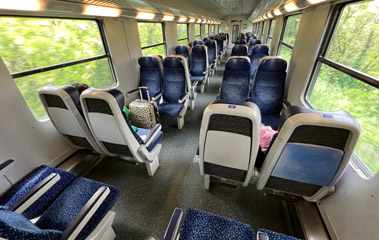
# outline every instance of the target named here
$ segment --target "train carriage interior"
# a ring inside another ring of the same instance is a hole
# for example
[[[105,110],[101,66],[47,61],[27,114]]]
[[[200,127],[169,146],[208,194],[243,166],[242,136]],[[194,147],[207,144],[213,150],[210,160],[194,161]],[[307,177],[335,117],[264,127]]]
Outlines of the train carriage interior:
[[[201,240],[212,239],[259,240],[378,239],[379,233],[379,56],[379,0],[78,0],[0,0],[0,99],[1,105],[0,150],[0,239],[82,239]]]

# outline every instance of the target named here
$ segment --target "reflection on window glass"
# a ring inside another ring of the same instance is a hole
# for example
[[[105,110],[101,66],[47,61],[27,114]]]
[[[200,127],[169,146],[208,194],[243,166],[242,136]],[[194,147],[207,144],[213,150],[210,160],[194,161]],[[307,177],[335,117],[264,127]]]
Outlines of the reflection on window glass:
[[[379,168],[379,162],[378,158],[379,150],[379,129],[378,125],[379,121],[379,90],[376,88],[354,78],[326,65],[322,64],[322,66],[310,97],[312,104],[318,109],[328,111],[345,110],[351,113],[361,125],[361,134],[357,145],[355,151],[358,155],[371,170],[374,174],[378,172]]]
[[[38,91],[40,88],[49,84],[60,85],[67,85],[78,82],[87,84],[91,87],[98,88],[106,88],[112,86],[114,83],[109,64],[107,59],[102,59],[94,61],[81,64],[75,65],[41,73],[31,75],[24,77],[16,78],[15,82],[33,113],[36,118],[42,118],[47,115],[38,96]]]
[[[348,5],[344,8],[338,25],[331,41],[326,57],[329,59],[363,72],[375,77],[379,78],[379,54],[379,1],[373,1],[371,2],[357,3]]]
[[[73,20],[59,19],[37,18],[9,17],[0,17],[0,55],[4,60],[11,73],[22,72],[28,70],[93,57],[106,54],[105,53],[97,22],[92,20]]]
[[[281,45],[280,48],[279,56],[280,56],[285,60],[287,61],[287,69],[291,58],[292,50],[292,49],[285,46],[286,45]]]
[[[184,40],[179,40],[178,43],[178,45],[185,45],[189,42],[188,41],[187,39],[182,39]]]
[[[166,57],[166,55],[165,46],[163,45],[158,45],[160,46],[151,47],[143,49],[142,48],[142,52],[143,56],[152,55],[161,55],[162,57]]]
[[[139,22],[138,25],[139,36],[140,36],[141,47],[149,46],[152,45],[162,43],[164,42],[162,24],[160,23],[149,23]]]
[[[201,35],[201,31],[200,24],[195,24],[195,35],[197,36]]]
[[[187,33],[187,24],[177,24],[178,39],[181,39],[188,38]]]
[[[300,22],[301,14],[297,14],[299,15],[289,16],[287,19],[284,32],[283,41],[293,46],[295,41],[297,32],[299,27]]]

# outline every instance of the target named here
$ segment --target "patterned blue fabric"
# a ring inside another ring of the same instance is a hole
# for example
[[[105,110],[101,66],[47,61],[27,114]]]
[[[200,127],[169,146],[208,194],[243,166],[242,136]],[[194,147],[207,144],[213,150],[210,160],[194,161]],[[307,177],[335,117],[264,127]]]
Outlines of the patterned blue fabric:
[[[247,56],[248,54],[248,50],[246,46],[247,45],[235,45],[232,49],[231,57],[232,56]]]
[[[149,152],[154,149],[155,146],[159,143],[160,143],[161,140],[163,136],[163,132],[161,131],[159,131],[159,132],[156,136],[152,141],[150,145],[147,148],[147,149]],[[137,133],[138,133],[139,137],[140,136],[148,135],[151,131],[150,129],[139,128]]]
[[[206,75],[203,73],[207,70],[206,68],[207,66],[206,51],[204,46],[196,46],[192,48],[191,63],[190,71],[191,75],[196,76],[202,76]]]
[[[278,128],[278,124],[280,116],[280,114],[267,114],[261,113],[261,122],[266,126],[271,126],[272,129],[277,130]]]
[[[210,40],[205,43],[208,49],[208,59],[209,65],[213,64],[215,63],[217,54],[216,53],[216,43],[217,45],[216,41],[212,40]]]
[[[247,59],[240,58],[233,58],[228,61],[225,67],[224,75],[220,93],[220,99],[227,102],[246,102],[249,98],[249,87],[250,83],[249,79],[250,75],[250,65]]]
[[[187,212],[184,221],[182,229],[179,240],[202,240],[215,239],[222,240],[226,239],[241,240],[254,240],[254,234],[253,230],[250,225],[220,216],[199,210],[191,208]]]
[[[8,207],[12,206],[15,202],[27,193],[30,189],[36,185],[41,181],[52,173],[57,173],[60,175],[61,179],[28,208],[22,214],[29,219],[39,216],[42,212],[46,210],[66,187],[78,177],[75,174],[60,170],[49,166],[44,165],[37,168],[30,173],[19,181],[16,184],[0,197],[0,204]]]
[[[261,44],[261,41],[257,39],[253,39],[252,41],[251,39],[248,49],[248,55],[251,55],[252,54],[252,50],[255,45],[260,44]]]
[[[76,239],[85,239],[95,228],[113,206],[120,194],[120,190],[116,187],[84,178],[79,178],[72,183],[42,215],[36,223],[36,226],[42,229],[53,229],[61,231],[64,231],[75,217],[99,188],[103,186],[109,186],[110,192],[104,201],[79,234]]]
[[[267,56],[268,56],[268,52],[269,50],[267,46],[266,45],[258,44],[253,47],[252,48],[251,54],[249,54],[250,58],[250,67],[251,65],[250,72],[250,79],[253,79],[255,74],[256,68],[258,67],[259,61],[262,57]]]
[[[177,55],[181,55],[185,57],[186,57],[188,66],[189,69],[190,67],[190,59],[189,50],[187,46],[185,45],[180,45],[175,48],[175,51]]]
[[[163,60],[164,70],[163,88],[162,90],[163,96],[165,101],[172,103],[176,103],[184,97],[186,93],[186,88],[185,69],[180,60],[174,57],[168,57]]]
[[[202,83],[205,78],[205,76],[191,76],[190,78],[191,82],[199,81],[197,82]]]
[[[194,42],[193,40],[193,47],[197,45],[202,45],[203,43],[203,42],[199,40],[195,40]]]
[[[166,102],[159,104],[159,113],[163,115],[175,116],[175,117],[179,116],[180,111],[183,109],[184,105],[185,104],[175,103],[164,103]]]
[[[62,231],[56,230],[44,230],[39,228],[32,223],[26,218],[23,215],[15,213],[11,211],[5,210],[0,210],[0,237],[6,239],[12,240],[17,239],[39,240],[43,239],[50,240],[59,240],[62,234]]]
[[[222,38],[221,38],[217,36],[216,38],[215,36],[215,39],[217,43],[217,48],[218,54],[222,52],[223,48],[223,42]]]
[[[264,229],[259,229],[258,231],[266,233],[269,238],[269,240],[301,240],[301,239],[286,235],[279,233]]]
[[[156,59],[152,57],[140,57],[138,60],[140,67],[140,82],[139,86],[145,86],[149,88],[149,92],[151,97],[155,97],[157,95],[161,92],[161,75],[159,66]],[[147,96],[145,92],[142,93],[144,99],[147,99]]]

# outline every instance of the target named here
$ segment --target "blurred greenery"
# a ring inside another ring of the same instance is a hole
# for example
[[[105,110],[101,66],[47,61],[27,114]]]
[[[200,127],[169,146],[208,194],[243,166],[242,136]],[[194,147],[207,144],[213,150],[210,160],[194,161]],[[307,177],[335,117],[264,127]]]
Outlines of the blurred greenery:
[[[152,45],[157,44],[164,43],[163,31],[163,27],[162,23],[153,23],[139,22],[138,24],[138,28],[141,45],[141,47],[143,47]],[[160,55],[165,58],[166,54],[165,45],[163,44],[158,46],[142,49],[142,52],[143,56],[150,55]]]
[[[180,40],[178,41],[178,45],[187,45],[188,41],[187,39],[182,39],[184,40]]]
[[[297,32],[299,27],[301,17],[301,13],[297,15],[289,16],[287,19],[283,37],[283,41],[293,46],[295,42]]]
[[[21,72],[34,69],[68,62],[96,56],[104,55],[105,53],[102,41],[96,21],[90,20],[71,20],[40,18],[14,17],[0,17],[0,54],[11,73]],[[15,82],[23,95],[32,112],[36,118],[42,118],[47,115],[38,97],[38,92],[39,88],[48,84],[61,85],[71,84],[75,82],[85,83],[92,87],[99,88],[105,88],[114,85],[114,81],[108,61],[108,59],[101,59],[85,63],[31,75],[15,79]]]
[[[269,35],[268,36],[272,38],[274,29],[275,27],[275,20],[271,20],[270,25]]]
[[[205,24],[205,36],[208,36],[209,34],[209,25],[207,24]]]
[[[279,54],[283,59],[287,61],[287,70],[290,62],[290,61],[292,53],[292,49],[285,46],[286,45],[281,44],[280,47]]]
[[[178,39],[188,39],[188,33],[187,29],[188,25],[186,24],[177,24]],[[187,40],[185,40],[186,42],[182,44],[186,44],[187,42]],[[181,45],[180,43],[179,45]]]
[[[361,135],[355,151],[358,155],[371,170],[375,175],[379,170],[379,133],[378,129],[379,119],[379,91],[378,89],[352,77],[322,63],[321,68],[314,87],[310,97],[312,104],[318,109],[329,111],[334,111],[342,109],[351,113],[361,125]],[[378,63],[379,51],[379,33],[378,29],[379,23],[379,6],[378,1],[375,2],[364,2],[347,5],[344,9],[326,55],[327,58],[371,75],[377,78],[379,75],[379,67]]]
[[[201,30],[200,26],[202,25],[199,24],[195,24],[195,36],[200,36],[201,34]],[[201,38],[202,37],[198,38],[201,39]]]

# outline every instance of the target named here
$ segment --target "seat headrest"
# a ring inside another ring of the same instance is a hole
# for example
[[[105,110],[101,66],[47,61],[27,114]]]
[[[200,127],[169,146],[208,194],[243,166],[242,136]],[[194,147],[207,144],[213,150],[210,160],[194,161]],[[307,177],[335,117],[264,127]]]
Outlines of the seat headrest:
[[[210,36],[209,39],[214,40],[215,37],[214,36]]]
[[[302,106],[290,106],[284,110],[281,115],[278,124],[278,130],[282,127],[285,121],[291,117],[297,114],[312,113],[318,114],[323,116],[327,118],[332,118],[333,115],[345,116],[346,117],[353,118],[353,117],[350,113],[343,110],[336,111],[332,112],[316,110],[306,108]]]
[[[120,110],[122,110],[124,106],[125,102],[124,101],[124,96],[122,92],[120,90],[116,89],[110,89],[105,91],[107,92],[113,96],[116,100],[119,106]]]
[[[155,58],[150,56],[143,56],[138,59],[138,64],[139,62],[140,67],[158,67],[158,63],[157,63]]]
[[[192,53],[203,53],[205,52],[205,48],[204,45],[196,45],[198,46],[194,46],[192,49]]]
[[[236,57],[232,57],[234,58],[229,58],[225,66],[225,70],[232,70],[243,71],[245,70],[250,71],[250,63],[248,59],[244,58]]]
[[[164,68],[183,68],[183,65],[180,58],[176,57],[167,57],[163,60],[163,64]]]
[[[205,44],[208,46],[214,46],[216,43],[216,41],[214,40],[208,40]]]
[[[194,42],[193,40],[193,47],[197,45],[202,45],[203,43],[203,42],[199,40],[195,40]]]
[[[250,45],[253,46],[259,44],[261,44],[261,41],[257,39],[254,39],[250,41]]]
[[[262,58],[261,58],[259,63],[257,71],[276,72],[286,72],[287,66],[287,62],[283,59],[280,57],[270,56],[266,56]]]
[[[254,46],[253,45],[252,52],[253,53],[264,53],[268,55],[269,49],[267,45],[262,44],[258,44]]]
[[[71,98],[75,105],[80,105],[80,95],[78,90],[74,87],[70,85],[66,85],[58,87],[60,88],[69,94]]]
[[[204,37],[203,42],[206,42],[210,40],[209,38],[205,38]]]
[[[181,46],[178,46],[175,48],[175,52],[178,53],[189,53],[189,51],[188,47],[184,45],[179,45]]]

